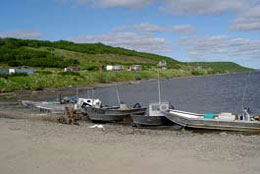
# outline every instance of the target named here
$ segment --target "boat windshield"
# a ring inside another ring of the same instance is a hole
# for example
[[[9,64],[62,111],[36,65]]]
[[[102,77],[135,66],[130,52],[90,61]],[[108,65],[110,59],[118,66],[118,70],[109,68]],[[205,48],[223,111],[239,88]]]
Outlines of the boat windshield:
[[[159,111],[160,109],[160,105],[152,105],[152,111]]]

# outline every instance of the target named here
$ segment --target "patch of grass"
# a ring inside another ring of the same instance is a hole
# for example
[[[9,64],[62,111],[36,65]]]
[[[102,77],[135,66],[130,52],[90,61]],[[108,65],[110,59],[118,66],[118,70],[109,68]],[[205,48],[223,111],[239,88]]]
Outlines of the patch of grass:
[[[232,62],[191,62],[193,63],[188,63],[189,65],[197,67],[211,69],[211,74],[221,73],[236,72],[241,72],[252,71],[252,69],[244,67]]]
[[[36,73],[42,74],[45,75],[49,75],[54,73],[51,71],[38,71]]]
[[[14,73],[10,74],[0,73],[0,78],[4,78],[7,79],[11,77],[15,77],[24,76],[28,76],[28,74],[26,73]]]
[[[80,74],[81,73],[72,71],[69,71],[65,72],[59,72],[59,75],[66,76],[66,75],[75,76],[80,76]]]

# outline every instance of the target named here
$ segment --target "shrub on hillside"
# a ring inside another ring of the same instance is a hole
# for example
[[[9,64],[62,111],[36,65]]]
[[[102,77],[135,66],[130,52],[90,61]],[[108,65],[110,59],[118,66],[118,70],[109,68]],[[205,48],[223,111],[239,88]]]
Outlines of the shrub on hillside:
[[[26,73],[14,73],[10,74],[0,73],[0,78],[9,79],[7,78],[14,77],[27,76],[29,75]]]
[[[37,73],[45,75],[47,75],[54,74],[50,71],[39,71],[35,72]]]
[[[66,76],[67,75],[76,76],[80,76],[80,74],[81,73],[72,71],[69,71],[65,72],[60,72],[59,75]]]
[[[94,66],[90,66],[86,68],[88,71],[95,71],[99,70],[99,67],[97,66],[92,65]]]

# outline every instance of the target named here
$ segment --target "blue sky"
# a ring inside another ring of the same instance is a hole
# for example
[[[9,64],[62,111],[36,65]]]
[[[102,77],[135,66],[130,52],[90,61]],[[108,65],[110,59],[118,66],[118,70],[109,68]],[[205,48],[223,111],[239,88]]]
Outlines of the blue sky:
[[[232,61],[242,65],[255,68],[260,69],[260,0],[148,0],[44,0],[1,0],[0,5],[0,37],[10,37],[36,39],[49,40],[53,41],[60,40],[69,40],[74,42],[85,43],[101,42],[108,45],[117,46],[140,51],[155,53],[172,57],[181,61]]]

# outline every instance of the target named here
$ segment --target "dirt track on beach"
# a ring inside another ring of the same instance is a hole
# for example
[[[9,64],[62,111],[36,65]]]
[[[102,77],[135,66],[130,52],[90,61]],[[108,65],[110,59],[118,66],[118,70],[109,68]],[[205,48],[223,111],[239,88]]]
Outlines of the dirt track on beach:
[[[260,161],[260,135],[246,135],[238,133],[226,133],[220,132],[200,133],[196,133],[189,131],[174,131],[170,129],[162,130],[139,129],[121,125],[105,124],[105,130],[95,129],[88,128],[93,123],[81,122],[80,126],[76,126],[64,125],[53,122],[23,119],[12,119],[0,118],[0,172],[4,174],[24,174],[31,173],[44,174],[48,173],[63,174],[80,173],[103,174],[112,174],[133,173],[140,174],[144,173],[155,174],[162,173],[166,174],[179,173],[198,173],[202,174],[215,173],[240,174],[238,173],[258,174],[260,171],[259,159]]]

